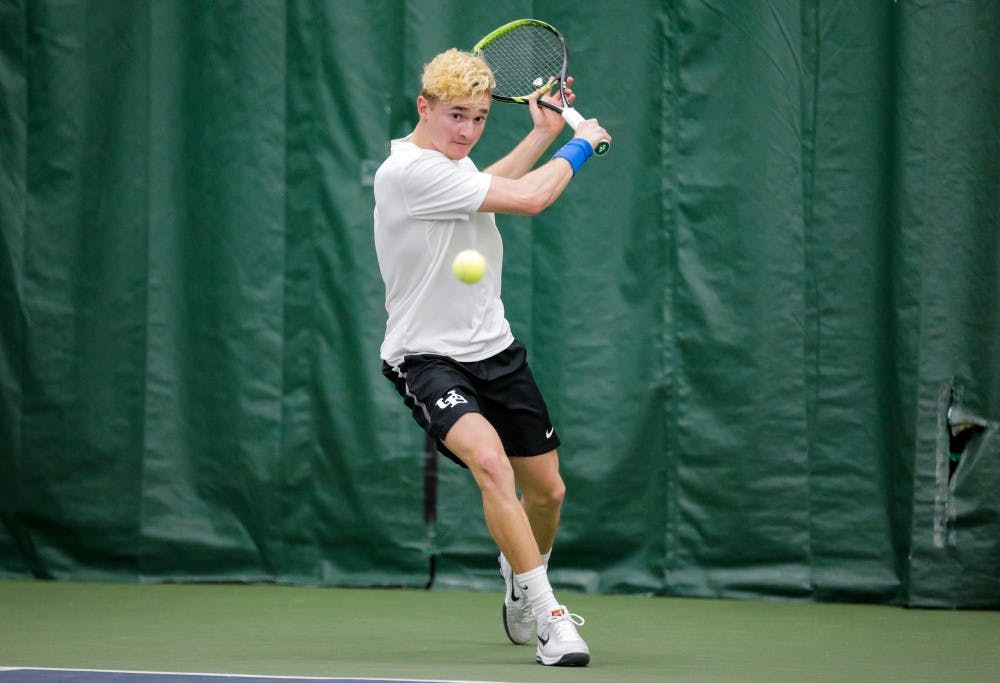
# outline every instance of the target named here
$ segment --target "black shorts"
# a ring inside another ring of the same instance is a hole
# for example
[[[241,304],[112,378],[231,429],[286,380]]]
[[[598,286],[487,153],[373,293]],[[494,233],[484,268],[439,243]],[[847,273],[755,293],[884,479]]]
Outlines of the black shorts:
[[[441,355],[425,354],[406,356],[400,366],[392,367],[383,361],[382,372],[394,385],[411,411],[416,422],[435,439],[439,452],[464,467],[464,463],[444,446],[443,441],[449,430],[462,415],[471,412],[481,413],[496,430],[508,456],[537,456],[555,449],[561,444],[551,423],[547,408],[526,361],[527,353],[523,343],[514,341],[506,350],[483,361],[463,363]]]

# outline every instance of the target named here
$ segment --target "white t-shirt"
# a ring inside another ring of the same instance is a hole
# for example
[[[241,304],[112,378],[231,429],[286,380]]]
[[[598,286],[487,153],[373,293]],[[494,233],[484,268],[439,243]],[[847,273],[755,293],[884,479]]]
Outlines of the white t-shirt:
[[[425,353],[444,355],[463,362],[479,361],[499,353],[514,341],[501,299],[503,245],[492,213],[477,212],[489,188],[492,176],[479,171],[468,157],[454,161],[440,153],[414,145],[408,138],[392,141],[390,155],[375,174],[374,238],[378,262],[386,290],[387,325],[380,356],[394,367],[407,355]],[[452,273],[452,261],[459,251],[473,247],[483,255],[488,266],[481,280],[471,285],[460,282]]]

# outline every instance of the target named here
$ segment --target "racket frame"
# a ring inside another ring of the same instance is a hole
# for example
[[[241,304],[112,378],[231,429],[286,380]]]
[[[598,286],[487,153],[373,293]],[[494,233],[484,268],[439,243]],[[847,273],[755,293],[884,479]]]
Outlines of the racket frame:
[[[563,52],[561,71],[557,78],[560,97],[563,103],[562,107],[540,98],[536,101],[539,105],[561,114],[570,127],[575,131],[585,119],[580,113],[569,104],[565,90],[565,86],[569,61],[569,52],[567,44],[561,33],[552,25],[537,19],[519,19],[500,26],[485,36],[474,46],[472,51],[474,55],[481,56],[489,63],[488,59],[482,54],[489,44],[501,36],[513,30],[526,26],[534,26],[550,32],[558,38]],[[495,93],[491,95],[493,99],[503,102],[522,104],[527,104],[532,91],[526,95],[499,95]],[[600,155],[608,151],[610,144],[607,140],[603,140],[595,147],[595,152]]]

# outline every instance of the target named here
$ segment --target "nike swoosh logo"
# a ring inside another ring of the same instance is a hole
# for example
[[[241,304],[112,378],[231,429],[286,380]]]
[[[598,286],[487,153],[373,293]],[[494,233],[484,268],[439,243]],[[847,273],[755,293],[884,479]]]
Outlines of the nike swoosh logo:
[[[515,585],[512,581],[511,586],[510,597],[512,602],[515,602],[520,601],[521,598],[516,595],[515,592]]]
[[[555,428],[551,427],[550,428],[546,430],[545,435],[547,439],[551,438],[554,433],[554,429]]]
[[[550,639],[551,638],[544,638],[543,640],[542,636],[538,635],[537,637],[542,646],[546,646]]]

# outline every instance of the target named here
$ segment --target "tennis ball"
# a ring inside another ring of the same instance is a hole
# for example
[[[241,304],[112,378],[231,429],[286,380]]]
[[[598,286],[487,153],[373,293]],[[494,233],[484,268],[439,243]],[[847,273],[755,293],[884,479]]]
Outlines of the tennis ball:
[[[461,281],[467,284],[473,284],[480,280],[484,274],[486,269],[486,262],[483,256],[478,251],[471,249],[467,249],[458,253],[455,258],[452,266],[455,276]]]

